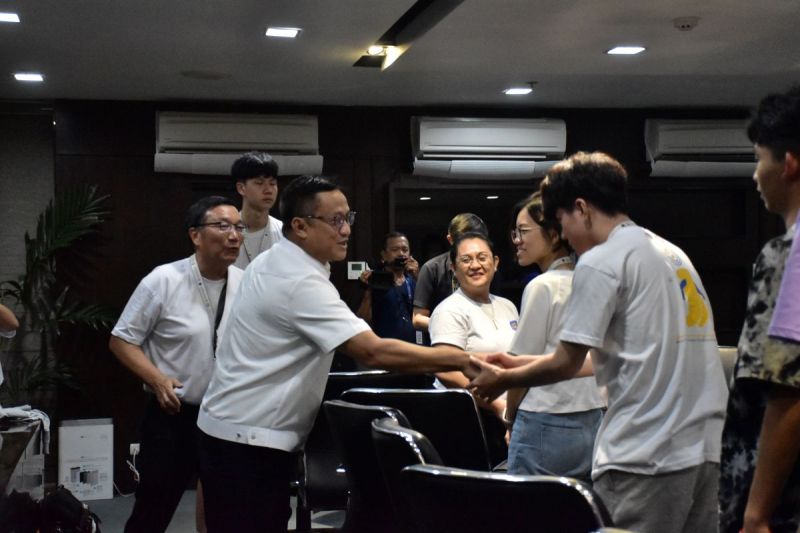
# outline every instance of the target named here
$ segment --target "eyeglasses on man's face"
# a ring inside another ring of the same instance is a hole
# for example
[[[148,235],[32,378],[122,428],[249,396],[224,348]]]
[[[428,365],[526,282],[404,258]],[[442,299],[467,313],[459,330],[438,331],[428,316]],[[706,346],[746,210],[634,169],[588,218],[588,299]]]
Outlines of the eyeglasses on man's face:
[[[510,233],[512,241],[520,241],[524,239],[525,235],[527,235],[534,228],[526,227],[521,227],[519,226],[512,229]]]
[[[492,263],[493,257],[490,253],[480,253],[475,256],[463,255],[456,258],[456,262],[460,265],[464,267],[468,267],[474,262],[472,261],[476,261],[482,266],[486,266]]]
[[[355,223],[356,211],[348,211],[347,213],[334,215],[335,216],[329,218],[320,216],[307,215],[302,218],[321,220],[340,231],[346,222],[350,227]]]
[[[223,221],[218,221],[214,222],[210,222],[199,224],[195,227],[214,227],[218,231],[222,233],[228,233],[232,231],[236,232],[238,234],[243,234],[245,230],[246,232],[247,226],[241,223],[235,224]]]

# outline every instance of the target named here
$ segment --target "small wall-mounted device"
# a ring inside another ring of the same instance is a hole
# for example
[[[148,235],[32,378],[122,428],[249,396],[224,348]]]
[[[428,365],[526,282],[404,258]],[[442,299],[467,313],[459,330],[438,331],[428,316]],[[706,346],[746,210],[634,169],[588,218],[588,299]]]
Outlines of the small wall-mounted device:
[[[368,269],[367,262],[357,262],[348,262],[347,267],[348,280],[358,280],[361,273]]]

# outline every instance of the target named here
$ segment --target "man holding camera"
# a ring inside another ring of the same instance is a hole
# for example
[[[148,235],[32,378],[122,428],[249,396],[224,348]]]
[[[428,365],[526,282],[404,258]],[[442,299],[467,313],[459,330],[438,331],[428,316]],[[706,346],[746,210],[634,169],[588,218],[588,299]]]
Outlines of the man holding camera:
[[[418,263],[410,254],[409,242],[406,236],[399,232],[390,232],[384,236],[381,252],[381,267],[374,271],[364,271],[359,278],[367,287],[356,315],[368,322],[379,337],[399,339],[422,345],[422,335],[414,330],[412,322],[413,299],[419,267]]]

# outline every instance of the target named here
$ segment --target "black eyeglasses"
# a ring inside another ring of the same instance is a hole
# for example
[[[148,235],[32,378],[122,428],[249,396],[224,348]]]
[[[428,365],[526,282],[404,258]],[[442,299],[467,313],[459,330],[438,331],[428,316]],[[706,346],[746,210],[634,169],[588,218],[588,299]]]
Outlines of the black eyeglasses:
[[[199,224],[195,227],[204,227],[208,226],[215,227],[219,231],[223,233],[228,233],[234,231],[238,234],[243,234],[245,230],[246,232],[247,226],[241,223],[237,224],[233,224],[228,222],[219,221],[217,222],[212,222]]]
[[[332,226],[338,230],[340,230],[346,222],[350,226],[354,225],[356,213],[355,211],[349,211],[343,215],[341,214],[334,215],[333,217],[329,218],[319,216],[307,215],[301,218],[320,220]]]

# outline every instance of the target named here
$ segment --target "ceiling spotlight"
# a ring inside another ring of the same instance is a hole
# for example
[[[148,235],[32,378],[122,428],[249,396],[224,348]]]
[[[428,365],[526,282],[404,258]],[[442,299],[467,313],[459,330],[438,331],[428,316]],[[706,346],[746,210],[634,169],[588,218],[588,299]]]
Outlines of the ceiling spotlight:
[[[296,38],[301,31],[301,28],[277,27],[269,27],[266,31],[266,36],[270,37],[291,38]]]
[[[485,197],[487,198],[485,199],[490,200],[494,200],[499,199],[499,196],[495,195],[490,195]]]
[[[605,52],[610,55],[635,55],[645,51],[646,47],[636,46],[617,46]]]
[[[19,17],[16,13],[6,12],[0,12],[0,22],[13,23],[19,23],[20,21]]]
[[[371,56],[376,56],[385,55],[386,51],[386,47],[379,45],[371,45],[367,50],[367,54]]]
[[[422,201],[426,201],[431,200],[431,197],[427,196],[422,196],[418,198],[420,199],[418,200]]]
[[[43,82],[43,75],[39,73],[15,73],[14,76],[17,81],[26,82]]]
[[[531,81],[520,85],[511,87],[503,90],[503,94],[511,96],[518,95],[526,95],[531,93],[536,82]]]

